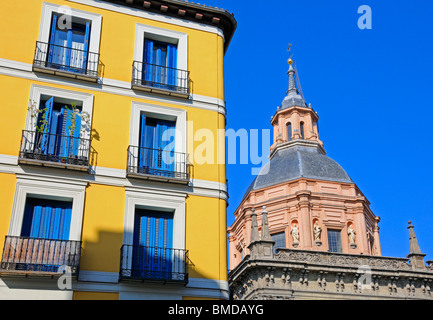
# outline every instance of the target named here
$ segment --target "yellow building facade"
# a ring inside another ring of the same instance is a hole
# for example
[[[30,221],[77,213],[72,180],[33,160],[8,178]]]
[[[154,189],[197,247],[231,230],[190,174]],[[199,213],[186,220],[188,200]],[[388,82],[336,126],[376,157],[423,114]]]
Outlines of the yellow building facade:
[[[177,0],[156,1],[36,0],[34,1],[0,2],[0,93],[3,103],[3,113],[0,119],[0,248],[2,255],[0,270],[0,299],[155,299],[228,298],[226,232],[226,214],[227,198],[224,135],[219,134],[225,129],[224,56],[236,27],[236,20],[225,10]]]

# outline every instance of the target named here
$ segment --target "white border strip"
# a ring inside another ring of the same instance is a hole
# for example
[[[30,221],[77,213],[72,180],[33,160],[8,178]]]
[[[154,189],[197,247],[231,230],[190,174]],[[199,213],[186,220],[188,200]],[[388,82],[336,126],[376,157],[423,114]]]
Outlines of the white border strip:
[[[54,79],[48,75],[37,75],[32,72],[32,65],[30,64],[0,58],[0,74],[53,84],[60,85],[112,94],[127,96],[136,99],[145,99],[158,102],[175,104],[184,107],[189,107],[213,111],[226,115],[225,102],[217,98],[194,94],[192,95],[190,100],[179,99],[168,96],[164,98],[149,94],[136,92],[131,89],[131,83],[112,79],[103,78],[101,83],[94,84],[81,82],[59,77]]]

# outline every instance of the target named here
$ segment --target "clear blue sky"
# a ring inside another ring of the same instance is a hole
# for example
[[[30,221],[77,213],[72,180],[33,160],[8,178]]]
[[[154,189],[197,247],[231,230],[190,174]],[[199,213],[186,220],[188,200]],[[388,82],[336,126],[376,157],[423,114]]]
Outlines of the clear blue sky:
[[[287,89],[287,46],[291,43],[305,98],[319,114],[320,137],[329,156],[342,165],[370,202],[374,214],[381,217],[380,230],[382,252],[384,256],[405,257],[409,252],[407,221],[412,220],[422,252],[427,254],[426,260],[433,260],[433,152],[432,148],[433,80],[433,0],[406,1],[398,0],[367,1],[363,0],[305,0],[301,1],[275,0],[262,1],[202,0],[204,4],[226,9],[234,14],[239,25],[225,58],[226,98],[228,112],[227,127],[235,130],[272,128],[269,121],[284,97]],[[229,192],[228,225],[234,221],[233,213],[253,178],[250,165],[228,165]],[[357,12],[360,5],[369,5],[372,10],[372,30],[359,30],[357,23],[360,16]]]

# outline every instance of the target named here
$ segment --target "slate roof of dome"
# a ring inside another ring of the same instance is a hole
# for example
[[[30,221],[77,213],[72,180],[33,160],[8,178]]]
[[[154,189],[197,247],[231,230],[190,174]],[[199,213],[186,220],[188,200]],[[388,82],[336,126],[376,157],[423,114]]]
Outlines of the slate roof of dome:
[[[246,191],[244,197],[248,195],[251,191],[257,190],[302,178],[307,178],[347,183],[353,183],[353,181],[342,167],[337,162],[325,155],[319,152],[317,148],[307,147],[296,146],[286,149],[278,150],[268,163],[265,165]]]

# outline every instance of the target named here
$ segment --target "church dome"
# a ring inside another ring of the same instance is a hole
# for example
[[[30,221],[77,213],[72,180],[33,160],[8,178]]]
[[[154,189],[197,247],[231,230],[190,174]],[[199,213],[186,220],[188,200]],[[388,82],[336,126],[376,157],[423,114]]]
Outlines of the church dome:
[[[245,194],[245,196],[252,191],[261,189],[275,185],[292,181],[301,178],[307,178],[347,183],[353,182],[349,176],[341,166],[337,162],[320,152],[317,148],[298,146],[294,146],[289,148],[278,150],[271,159],[261,170],[259,174],[252,183]]]

